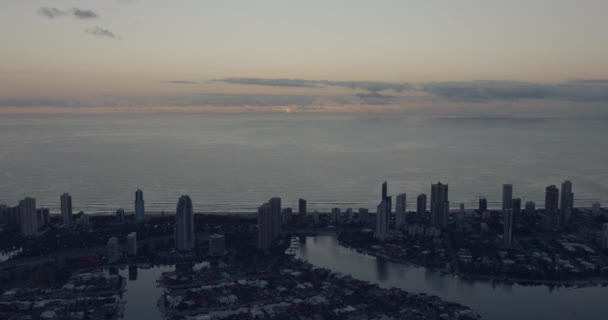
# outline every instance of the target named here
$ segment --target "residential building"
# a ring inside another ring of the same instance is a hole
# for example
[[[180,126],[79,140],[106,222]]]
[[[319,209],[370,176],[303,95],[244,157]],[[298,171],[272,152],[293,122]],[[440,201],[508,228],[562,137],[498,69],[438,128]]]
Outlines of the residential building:
[[[418,215],[426,215],[427,196],[423,193],[422,193],[417,196],[417,206],[416,211]]]
[[[555,185],[551,185],[546,188],[545,203],[545,228],[560,228],[559,205],[559,189]]]
[[[36,200],[33,198],[27,197],[19,202],[19,222],[21,234],[25,236],[29,236],[37,234],[39,228],[38,223],[36,208]]]
[[[379,238],[383,238],[387,236],[389,232],[389,219],[390,217],[389,204],[387,200],[382,200],[380,204],[379,204],[377,208],[376,221],[376,231],[374,236]]]
[[[406,195],[405,193],[404,193],[397,195],[396,202],[395,221],[395,225],[398,229],[406,227],[407,223]]]
[[[509,248],[513,247],[512,246],[513,234],[513,209],[511,208],[507,208],[506,210],[502,212],[504,221],[503,230],[503,243],[504,247]]]
[[[67,225],[72,224],[73,214],[72,202],[72,198],[70,194],[66,193],[65,193],[60,196],[61,205],[61,216],[63,223]]]
[[[178,201],[176,212],[175,230],[174,234],[175,238],[175,246],[178,251],[191,251],[194,247],[194,217],[192,201],[188,195],[182,195]]]
[[[298,211],[299,223],[302,224],[306,224],[307,208],[307,203],[305,199],[301,199],[300,197],[299,202]]]
[[[273,232],[273,226],[274,222],[272,213],[271,208],[269,203],[265,203],[259,207],[258,206],[257,221],[258,230],[257,247],[260,249],[267,249],[271,246],[274,239]]]
[[[572,191],[572,183],[567,180],[562,183],[561,195],[560,200],[560,208],[561,222],[565,225],[570,224],[571,220],[574,203],[574,194]]]
[[[448,188],[448,184],[442,184],[440,181],[436,184],[432,184],[431,197],[431,225],[437,227],[441,228],[446,226],[448,222],[449,212]]]
[[[135,217],[136,221],[140,222],[145,220],[145,207],[143,195],[143,191],[139,189],[137,189],[135,195]]]

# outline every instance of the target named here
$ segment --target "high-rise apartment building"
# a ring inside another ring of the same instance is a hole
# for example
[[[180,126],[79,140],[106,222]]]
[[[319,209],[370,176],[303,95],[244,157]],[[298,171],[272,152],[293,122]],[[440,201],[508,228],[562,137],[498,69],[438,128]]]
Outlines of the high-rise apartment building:
[[[135,203],[134,201],[135,207],[135,215],[136,221],[140,222],[144,220],[145,218],[145,208],[143,195],[143,191],[139,189],[138,189],[135,194]]]
[[[568,225],[571,221],[572,214],[574,203],[574,195],[572,191],[572,183],[567,180],[562,183],[561,195],[560,200],[560,209],[561,221],[564,225]]]
[[[19,220],[20,230],[22,235],[27,236],[35,235],[38,231],[38,222],[36,208],[36,200],[33,198],[27,197],[19,202]]]
[[[560,228],[559,203],[559,189],[555,185],[551,185],[546,188],[545,203],[545,228]]]
[[[299,201],[298,212],[298,216],[299,222],[300,224],[304,224],[306,223],[307,209],[307,203],[305,199],[301,199],[300,197]]]
[[[427,198],[426,194],[422,193],[417,196],[417,209],[416,211],[418,215],[422,216],[426,215],[426,212]]]
[[[273,232],[273,226],[274,222],[271,210],[270,203],[265,203],[259,207],[258,206],[257,221],[258,230],[257,247],[260,249],[267,249],[271,246],[274,239]]]
[[[432,184],[431,197],[431,225],[438,227],[443,227],[447,225],[449,214],[448,186],[448,184],[442,184],[439,182],[436,184]]]
[[[380,204],[379,204],[377,208],[376,223],[376,228],[375,237],[382,238],[387,237],[389,230],[389,220],[390,216],[389,205],[386,200],[382,200]]]
[[[396,200],[395,221],[396,228],[403,228],[407,225],[407,221],[406,198],[407,197],[405,193],[402,193],[397,196]]]
[[[72,222],[73,217],[72,198],[70,194],[66,193],[65,193],[60,196],[61,205],[61,217],[64,224],[71,224]]]
[[[182,195],[178,201],[176,212],[175,230],[174,234],[175,240],[175,246],[178,251],[191,251],[194,247],[194,218],[192,201],[188,195]]]

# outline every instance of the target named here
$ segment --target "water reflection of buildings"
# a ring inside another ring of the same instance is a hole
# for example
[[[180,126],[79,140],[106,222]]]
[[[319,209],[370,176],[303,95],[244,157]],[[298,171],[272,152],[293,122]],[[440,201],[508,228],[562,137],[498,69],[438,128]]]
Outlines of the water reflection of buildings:
[[[432,289],[438,292],[442,292],[444,290],[445,286],[445,280],[441,274],[435,271],[425,269],[425,279]]]
[[[137,280],[138,274],[138,269],[137,265],[129,265],[128,269],[129,275],[129,279],[130,281],[134,281]]]
[[[380,281],[384,281],[388,279],[389,275],[388,266],[388,262],[384,259],[380,258],[376,258],[376,265],[377,277]]]

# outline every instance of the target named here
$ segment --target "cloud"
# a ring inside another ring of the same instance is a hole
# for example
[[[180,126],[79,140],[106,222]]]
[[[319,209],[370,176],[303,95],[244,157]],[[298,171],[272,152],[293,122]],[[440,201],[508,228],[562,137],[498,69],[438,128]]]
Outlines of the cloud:
[[[570,81],[571,83],[575,83],[592,84],[608,84],[608,79],[578,79]]]
[[[542,122],[547,120],[546,118],[534,117],[525,117],[517,116],[519,117],[505,116],[453,116],[449,117],[441,117],[437,120],[449,122],[469,122],[492,123],[490,124],[499,123],[535,123]]]
[[[214,80],[232,84],[286,87],[320,88],[334,86],[367,91],[356,95],[360,99],[373,104],[384,103],[401,97],[395,96],[383,95],[379,92],[390,91],[399,93],[404,92],[421,92],[433,97],[452,102],[478,102],[528,100],[558,100],[570,102],[608,102],[608,79],[580,79],[551,84],[527,82],[487,80],[475,81],[433,82],[417,84],[369,81],[340,81],[293,79],[236,78],[226,78]]]
[[[395,97],[396,96],[391,95],[387,95],[376,92],[372,92],[370,93],[360,93],[355,95],[358,97],[364,99],[391,99]]]
[[[318,80],[290,79],[277,79],[255,78],[226,78],[214,80],[233,84],[252,85],[270,86],[281,87],[297,87],[316,88],[332,86],[343,87],[354,89],[359,89],[374,92],[378,92],[388,90],[399,92],[409,90],[413,88],[410,84],[404,83],[377,82],[373,81],[340,81]]]
[[[283,95],[261,94],[200,94],[192,97],[181,102],[181,105],[214,106],[278,106],[301,105],[315,105],[332,98],[323,96],[305,95]]]
[[[373,81],[324,81],[325,85],[334,86],[345,87],[353,89],[360,89],[369,91],[374,92],[378,92],[382,91],[389,90],[396,92],[401,92],[411,90],[415,87],[410,84],[406,83],[377,82]]]
[[[507,100],[559,100],[573,102],[608,102],[608,81],[600,80],[579,80],[571,81],[555,84],[545,84],[525,82],[503,81],[486,81],[452,82],[443,82],[427,83],[422,85],[421,89],[426,92],[446,100],[464,102],[479,102]]]
[[[396,96],[390,95],[382,94],[378,92],[371,92],[367,93],[360,93],[356,94],[356,98],[357,97],[366,103],[370,105],[380,105],[387,104],[391,103]]]
[[[49,99],[27,98],[16,98],[14,99],[0,99],[0,107],[54,107],[67,106],[67,103],[62,99]]]
[[[109,30],[100,27],[96,27],[94,28],[90,28],[85,31],[85,32],[95,36],[111,38],[114,39],[119,40],[122,38]]]
[[[315,81],[296,79],[272,79],[250,78],[225,78],[223,79],[214,80],[217,81],[224,82],[233,84],[252,85],[268,86],[287,87],[303,87],[312,88],[319,87],[319,85],[315,84]]]
[[[198,83],[196,81],[180,80],[175,80],[171,81],[164,81],[165,83],[178,84],[194,84]]]
[[[47,18],[51,18],[52,19],[57,17],[64,16],[68,14],[68,12],[54,7],[41,7],[37,12],[41,15]]]
[[[99,16],[98,14],[91,10],[85,9],[73,8],[72,11],[72,13],[75,18],[84,19],[89,19],[98,18]]]
[[[41,7],[37,12],[44,17],[53,19],[54,18],[65,16],[70,16],[74,18],[81,19],[92,19],[100,17],[97,13],[91,10],[87,9],[72,8],[71,10],[65,10],[59,9],[55,7]]]

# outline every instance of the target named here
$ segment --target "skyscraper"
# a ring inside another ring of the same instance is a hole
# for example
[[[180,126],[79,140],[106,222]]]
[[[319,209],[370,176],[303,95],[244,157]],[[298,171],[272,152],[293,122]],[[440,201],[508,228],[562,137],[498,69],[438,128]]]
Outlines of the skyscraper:
[[[178,251],[191,251],[194,247],[194,232],[193,209],[192,201],[188,195],[182,195],[179,199],[176,211],[175,234],[174,232],[175,240],[175,246]]]
[[[276,239],[282,232],[282,219],[281,212],[282,214],[281,205],[281,198],[277,197],[272,197],[269,201],[270,208],[273,221],[272,228],[272,240]]]
[[[135,217],[137,221],[143,221],[145,218],[145,211],[144,206],[143,191],[139,189],[138,189],[135,194]]]
[[[385,180],[382,185],[382,196],[381,200],[386,200],[387,202],[388,209],[389,213],[389,217],[392,210],[392,197],[390,196],[388,196],[388,192],[387,183]]]
[[[572,183],[567,180],[562,183],[561,197],[560,200],[560,208],[561,220],[564,225],[570,224],[573,208],[574,195],[572,191]]]
[[[503,212],[504,221],[503,230],[503,243],[506,248],[510,248],[512,246],[512,242],[513,236],[512,238],[513,228],[513,208],[509,208],[504,211]]]
[[[387,200],[382,200],[380,204],[379,204],[377,208],[376,223],[376,228],[375,237],[382,238],[388,235],[389,225],[389,209]]]
[[[38,223],[36,208],[36,202],[34,198],[27,197],[19,202],[19,221],[21,234],[25,236],[35,235],[38,231]]]
[[[559,228],[560,224],[558,205],[559,205],[559,189],[555,185],[551,185],[546,188],[545,205],[545,217],[546,221],[545,226],[549,228]]]
[[[257,247],[260,249],[268,249],[271,245],[273,241],[273,226],[274,222],[271,210],[270,203],[265,203],[258,208],[257,219],[258,230]]]
[[[125,214],[124,209],[120,208],[116,210],[116,216],[117,222],[122,223],[124,222],[124,218]]]
[[[426,210],[427,198],[426,194],[422,193],[417,196],[417,214],[420,215],[426,215]]]
[[[37,223],[39,228],[48,225],[50,217],[50,209],[46,208],[40,208],[36,210],[37,214]]]
[[[381,200],[387,199],[385,198],[388,196],[387,191],[388,193],[387,187],[387,183],[385,180],[382,184],[382,191]]]
[[[514,226],[519,223],[521,222],[521,198],[514,198],[512,201],[512,223]]]
[[[439,182],[436,184],[432,184],[431,197],[431,225],[438,227],[443,227],[447,225],[449,213],[448,186],[447,184],[442,184]]]
[[[512,202],[513,186],[510,184],[503,184],[502,199],[502,210],[504,214],[505,210],[513,208],[512,207]]]
[[[339,208],[333,208],[331,211],[331,221],[333,224],[337,224],[341,222],[340,219],[341,213],[341,209]]]
[[[487,199],[485,198],[480,198],[479,201],[479,205],[478,209],[479,213],[483,213],[487,211],[488,207],[487,206]]]
[[[298,213],[299,221],[300,224],[304,224],[306,223],[307,209],[307,203],[305,199],[301,199],[300,197],[299,202],[299,209]]]
[[[72,207],[72,200],[71,195],[67,193],[63,193],[60,198],[61,204],[61,216],[64,224],[71,224],[72,222],[72,214],[73,216]]]
[[[351,208],[347,208],[345,212],[345,217],[347,221],[351,221],[350,220],[353,216],[353,209]]]
[[[404,193],[397,195],[396,202],[396,228],[402,228],[406,226],[407,224],[406,196],[407,197],[405,193]]]

